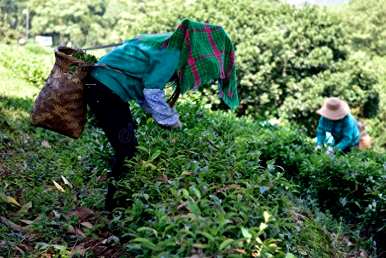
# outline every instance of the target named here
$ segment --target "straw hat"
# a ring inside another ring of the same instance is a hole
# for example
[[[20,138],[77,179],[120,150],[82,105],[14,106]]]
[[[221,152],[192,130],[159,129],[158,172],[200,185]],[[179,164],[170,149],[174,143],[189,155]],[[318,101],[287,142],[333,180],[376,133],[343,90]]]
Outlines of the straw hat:
[[[350,113],[350,109],[347,103],[344,101],[338,98],[334,97],[330,97],[325,100],[323,105],[317,112],[317,113],[326,118],[332,120],[339,120],[343,118],[348,114]]]

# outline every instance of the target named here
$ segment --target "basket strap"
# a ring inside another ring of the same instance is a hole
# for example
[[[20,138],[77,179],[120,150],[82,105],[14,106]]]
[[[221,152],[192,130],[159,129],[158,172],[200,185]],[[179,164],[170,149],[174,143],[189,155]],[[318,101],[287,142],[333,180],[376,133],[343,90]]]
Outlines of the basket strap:
[[[101,63],[103,64],[94,64],[89,66],[94,67],[100,67],[120,73],[132,78],[137,79],[141,79],[139,78],[134,76],[118,68],[113,67],[109,65],[105,64]]]
[[[102,45],[93,47],[86,48],[82,48],[83,51],[90,50],[101,49],[113,47],[118,46],[123,44],[123,42],[118,43],[106,45]]]

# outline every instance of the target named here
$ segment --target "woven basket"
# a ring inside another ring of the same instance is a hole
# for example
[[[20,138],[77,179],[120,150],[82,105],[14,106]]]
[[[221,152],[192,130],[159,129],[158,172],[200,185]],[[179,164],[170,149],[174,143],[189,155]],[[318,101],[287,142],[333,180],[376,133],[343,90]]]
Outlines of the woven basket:
[[[33,125],[45,128],[73,138],[79,138],[83,130],[86,119],[86,105],[84,99],[84,86],[83,82],[91,66],[83,61],[76,59],[71,55],[81,50],[64,47],[58,47],[55,51],[55,63],[49,76],[44,86],[35,101],[31,116]]]

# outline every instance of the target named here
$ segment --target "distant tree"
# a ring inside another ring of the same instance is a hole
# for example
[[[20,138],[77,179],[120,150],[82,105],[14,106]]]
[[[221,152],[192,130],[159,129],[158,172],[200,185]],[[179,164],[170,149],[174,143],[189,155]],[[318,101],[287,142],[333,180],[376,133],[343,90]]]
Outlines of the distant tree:
[[[384,56],[386,53],[386,4],[384,0],[368,0],[364,1],[360,0],[352,0],[348,6],[348,9],[344,16],[346,18],[346,22],[351,26],[351,37],[355,48],[363,48],[369,50],[375,54]]]
[[[4,41],[9,43],[14,42],[22,36],[22,31],[24,27],[26,21],[23,12],[25,6],[26,0],[0,0],[0,41]]]
[[[201,21],[222,25],[229,34],[236,46],[240,97],[241,105],[238,111],[240,115],[248,114],[257,117],[279,116],[313,129],[317,120],[315,111],[320,105],[324,97],[333,95],[340,96],[347,100],[353,108],[355,115],[363,117],[374,116],[378,110],[379,95],[373,86],[378,85],[378,79],[374,71],[365,64],[369,60],[362,56],[353,55],[350,51],[350,33],[340,18],[329,14],[325,9],[309,6],[297,8],[275,1],[233,0],[150,0],[146,1],[130,1],[125,4],[127,12],[119,12],[115,30],[124,37],[128,38],[140,33],[153,33],[173,31],[179,19],[187,17]],[[221,107],[214,93],[205,96],[216,108]]]
[[[29,0],[29,6],[32,11],[32,32],[35,34],[56,32],[60,34],[60,42],[63,44],[71,44],[77,46],[82,46],[95,44],[104,39],[109,28],[109,22],[103,19],[106,10],[107,0],[88,0],[84,1],[72,0],[61,1],[49,0]]]

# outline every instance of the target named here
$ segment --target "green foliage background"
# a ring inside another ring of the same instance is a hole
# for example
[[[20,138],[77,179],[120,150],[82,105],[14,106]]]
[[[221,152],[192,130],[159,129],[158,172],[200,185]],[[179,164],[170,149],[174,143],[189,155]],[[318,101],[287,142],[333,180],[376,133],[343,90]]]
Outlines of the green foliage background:
[[[2,23],[11,26],[10,17],[19,17],[15,11],[29,8],[31,15],[31,31],[34,35],[53,32],[60,33],[60,43],[81,47],[120,42],[141,33],[157,33],[173,30],[180,19],[187,17],[198,20],[222,25],[229,34],[236,46],[240,97],[242,102],[237,114],[263,118],[277,117],[304,126],[312,136],[317,120],[316,109],[320,107],[324,97],[333,96],[340,96],[348,101],[355,115],[362,119],[377,117],[378,123],[370,122],[372,135],[381,140],[376,142],[377,146],[385,147],[386,142],[381,132],[386,125],[379,109],[385,106],[383,95],[386,90],[382,73],[378,72],[380,63],[373,62],[374,56],[383,56],[382,37],[385,26],[382,20],[386,13],[385,7],[375,0],[368,4],[353,0],[348,6],[335,11],[309,6],[302,8],[296,8],[278,1],[230,0],[174,0],[130,1],[114,0],[62,1],[58,2],[37,0],[9,2],[3,0],[3,6],[8,6],[8,16],[3,18]],[[203,99],[214,108],[224,108],[212,90],[206,90]],[[20,32],[21,21],[13,24],[16,32]],[[5,27],[3,33],[9,30]]]
[[[355,49],[364,49],[371,54],[382,56],[386,56],[386,29],[385,25],[386,19],[385,12],[386,14],[386,7],[383,1],[375,0],[364,1],[356,0],[352,0],[351,3],[343,13],[340,13],[344,19],[349,25],[351,30],[350,36]]]
[[[111,150],[102,132],[89,120],[85,132],[79,140],[73,140],[47,130],[30,125],[29,115],[34,99],[40,88],[39,82],[29,80],[28,69],[13,69],[4,65],[12,56],[0,60],[0,204],[0,215],[20,224],[24,221],[31,223],[23,228],[33,236],[23,232],[17,234],[4,223],[0,223],[1,240],[0,255],[10,258],[20,254],[20,247],[29,249],[27,257],[35,257],[39,254],[54,254],[69,258],[74,246],[92,239],[100,239],[103,232],[118,237],[123,257],[147,257],[151,256],[182,257],[197,255],[206,256],[246,257],[259,254],[263,257],[307,257],[355,256],[364,250],[375,258],[384,245],[385,191],[383,180],[385,173],[385,155],[374,152],[353,152],[348,156],[338,154],[333,160],[323,153],[313,153],[314,143],[297,127],[276,126],[247,117],[238,118],[234,114],[206,109],[197,95],[184,98],[178,106],[184,126],[183,130],[172,131],[162,130],[141,110],[133,104],[133,113],[139,125],[137,132],[140,144],[137,155],[126,164],[124,176],[117,182],[119,207],[109,218],[103,211],[103,201],[106,184],[105,176]],[[18,52],[20,60],[35,58],[46,75],[52,64],[51,53],[35,46],[19,47],[2,45],[2,52]],[[67,212],[76,207],[87,207],[97,212],[91,229],[85,230],[76,219],[66,216]],[[81,228],[86,236],[75,236],[67,231],[71,227]],[[65,192],[58,191],[52,180],[61,184]],[[20,203],[21,208],[8,200],[11,196]],[[72,187],[63,183],[62,176],[68,179]],[[92,249],[86,254],[92,256]]]
[[[69,238],[65,228],[77,224],[62,216],[53,215],[52,209],[64,214],[73,207],[85,206],[95,210],[101,209],[105,184],[101,177],[105,174],[110,150],[102,133],[90,122],[80,141],[72,141],[48,131],[32,127],[28,122],[30,108],[53,63],[52,49],[44,49],[28,44],[24,47],[14,45],[24,34],[25,18],[21,13],[27,8],[31,16],[30,25],[32,34],[60,32],[60,43],[81,47],[119,42],[141,33],[155,33],[173,30],[179,19],[187,17],[222,25],[236,44],[241,106],[237,113],[241,118],[219,111],[214,112],[203,107],[224,108],[209,86],[201,95],[190,95],[178,106],[186,129],[178,132],[162,131],[138,109],[133,109],[140,126],[138,133],[140,145],[137,157],[127,165],[127,176],[118,182],[121,207],[110,222],[103,213],[87,236],[97,238],[100,231],[106,230],[120,236],[122,248],[129,254],[145,257],[154,256],[222,255],[240,257],[235,249],[240,248],[250,255],[260,249],[264,257],[292,257],[291,253],[299,257],[357,257],[363,248],[375,258],[385,247],[385,193],[386,101],[386,74],[384,38],[386,10],[379,0],[371,0],[365,4],[357,0],[336,10],[313,7],[295,8],[277,1],[227,0],[171,0],[131,1],[115,0],[17,1],[1,0],[0,37],[3,42],[13,45],[1,45],[0,52],[0,207],[0,215],[16,220],[23,219],[31,220],[36,239],[32,240],[36,253],[59,247],[65,258],[79,239]],[[332,160],[322,153],[313,153],[313,144],[307,135],[313,135],[317,117],[315,113],[323,98],[332,95],[343,97],[349,102],[354,114],[367,122],[370,135],[375,138],[375,151],[355,152],[347,156],[339,155]],[[0,255],[12,257],[24,238],[1,224]],[[51,180],[59,181],[63,174],[74,184],[74,189],[66,188],[66,194],[58,193]],[[7,196],[14,196],[24,206],[33,203],[25,212],[8,201]],[[279,117],[285,125],[276,127],[258,120]],[[264,217],[265,210],[272,216],[267,222]],[[260,224],[266,222],[269,227],[261,229]],[[35,242],[47,243],[43,247]]]

